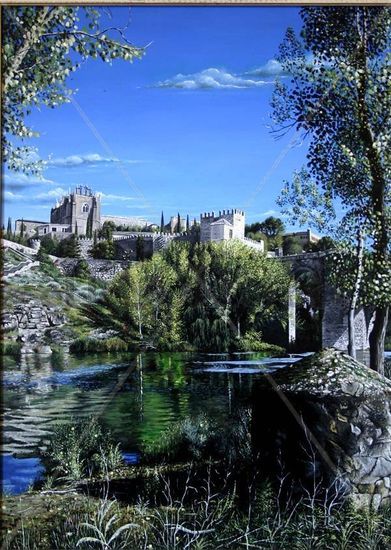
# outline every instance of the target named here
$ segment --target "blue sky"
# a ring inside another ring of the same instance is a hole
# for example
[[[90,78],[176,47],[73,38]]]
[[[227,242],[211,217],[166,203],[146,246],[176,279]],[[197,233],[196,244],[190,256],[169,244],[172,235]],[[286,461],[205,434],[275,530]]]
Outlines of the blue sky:
[[[77,103],[66,104],[54,109],[41,108],[30,115],[29,123],[42,135],[30,143],[38,147],[41,159],[51,159],[41,181],[18,174],[5,174],[5,217],[48,220],[50,208],[63,192],[79,184],[87,185],[102,193],[103,213],[144,217],[159,223],[161,209],[167,219],[178,212],[198,218],[200,212],[232,208],[244,208],[248,223],[279,213],[275,202],[283,182],[305,163],[306,144],[297,145],[293,134],[276,141],[270,133],[270,100],[278,67],[274,60],[287,26],[300,29],[299,9],[290,7],[131,7],[131,22],[126,35],[134,44],[142,46],[151,43],[144,58],[131,64],[119,60],[111,65],[90,59],[69,79],[69,85],[78,90],[74,97]],[[129,8],[112,8],[113,22],[120,25],[128,20]]]

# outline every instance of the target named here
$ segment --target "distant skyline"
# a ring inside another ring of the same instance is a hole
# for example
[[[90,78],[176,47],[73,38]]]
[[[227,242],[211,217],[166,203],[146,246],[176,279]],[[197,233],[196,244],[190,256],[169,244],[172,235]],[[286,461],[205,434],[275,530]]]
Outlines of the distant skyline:
[[[198,218],[200,212],[236,208],[245,209],[247,222],[261,220],[270,215],[280,215],[275,201],[283,185],[305,163],[306,145],[296,143],[294,132],[277,141],[270,133],[270,101],[276,76],[285,77],[275,59],[287,27],[300,28],[299,7],[131,7],[131,22],[126,36],[137,46],[149,45],[143,59],[132,64],[120,60],[110,65],[97,60],[88,60],[69,80],[70,87],[78,90],[72,103],[49,109],[34,110],[28,121],[42,136],[29,142],[38,148],[40,158],[48,161],[43,179],[5,172],[5,217],[48,220],[51,208],[64,193],[78,185],[85,185],[102,194],[102,214],[142,217],[159,224],[162,209],[166,219],[178,213]],[[122,25],[128,20],[129,8],[111,8],[112,24]]]

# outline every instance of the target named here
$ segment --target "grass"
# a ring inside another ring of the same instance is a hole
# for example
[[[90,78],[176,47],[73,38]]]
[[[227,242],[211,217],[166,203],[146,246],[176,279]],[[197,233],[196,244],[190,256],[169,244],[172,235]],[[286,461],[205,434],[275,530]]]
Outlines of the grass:
[[[12,340],[3,339],[1,342],[1,348],[0,346],[1,354],[1,355],[6,356],[11,356],[17,358],[20,356],[21,349],[23,345],[19,342]]]
[[[112,440],[109,432],[105,431],[94,417],[87,420],[77,421],[64,425],[58,425],[55,429],[43,454],[42,459],[45,466],[47,476],[52,477],[51,484],[53,485],[57,482],[72,482],[98,475],[105,475],[123,465],[122,455],[118,446]]]
[[[96,338],[85,335],[77,338],[70,344],[70,351],[77,354],[86,353],[116,352],[124,352],[128,350],[129,346],[124,340],[118,337],[102,338]]]
[[[391,545],[391,516],[389,507],[377,512],[365,510],[355,511],[349,505],[318,499],[314,494],[308,495],[299,502],[289,501],[282,503],[278,491],[273,491],[268,484],[259,484],[255,489],[250,484],[248,488],[250,497],[245,506],[241,506],[236,488],[229,490],[226,481],[231,472],[227,470],[225,479],[220,477],[219,484],[213,482],[211,471],[201,482],[194,482],[191,468],[178,493],[175,497],[169,483],[163,484],[162,504],[153,508],[145,501],[133,506],[123,505],[114,499],[109,499],[106,491],[100,499],[81,499],[76,496],[43,495],[47,512],[32,514],[5,534],[3,545],[4,550],[54,550],[95,549],[118,550],[126,548],[164,550],[211,550],[240,549],[345,550],[386,550]],[[29,503],[26,496],[25,509]]]

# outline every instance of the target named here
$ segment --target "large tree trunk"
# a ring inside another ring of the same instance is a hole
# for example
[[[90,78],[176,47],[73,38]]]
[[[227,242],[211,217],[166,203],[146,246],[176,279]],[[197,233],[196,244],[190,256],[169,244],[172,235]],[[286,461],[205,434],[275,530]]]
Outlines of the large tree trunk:
[[[387,306],[382,308],[377,308],[375,312],[375,319],[373,327],[369,337],[370,347],[370,367],[375,370],[380,374],[384,375],[384,348],[387,324],[388,322],[389,307]]]
[[[356,308],[360,290],[363,272],[363,261],[364,241],[362,231],[359,229],[357,237],[357,257],[356,276],[355,285],[350,304],[348,319],[348,335],[349,339],[348,344],[348,352],[351,357],[356,358],[355,318]]]
[[[363,8],[364,17],[361,32],[362,39],[358,51],[359,60],[361,65],[360,84],[357,89],[358,101],[358,111],[360,122],[360,132],[362,141],[365,146],[372,183],[370,192],[371,206],[371,214],[375,224],[374,235],[374,271],[381,268],[388,259],[389,230],[387,224],[385,192],[387,186],[385,172],[379,153],[374,145],[376,140],[371,126],[370,117],[366,96],[368,89],[367,44],[365,17],[366,8]],[[379,372],[384,372],[384,346],[388,317],[388,307],[384,304],[376,305],[374,326],[370,336],[370,367]]]

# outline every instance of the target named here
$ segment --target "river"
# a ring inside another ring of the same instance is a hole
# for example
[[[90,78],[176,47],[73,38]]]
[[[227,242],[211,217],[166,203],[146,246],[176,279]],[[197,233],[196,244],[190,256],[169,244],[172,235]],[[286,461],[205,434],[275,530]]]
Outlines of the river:
[[[237,402],[249,400],[254,379],[282,368],[300,359],[301,355],[279,358],[271,358],[259,353],[226,354],[153,353],[133,354],[128,353],[87,356],[80,358],[69,356],[25,356],[20,361],[4,360],[2,417],[3,433],[2,457],[3,467],[3,490],[7,495],[24,493],[35,480],[44,474],[38,457],[39,449],[44,449],[54,425],[96,415],[120,444],[127,463],[137,462],[143,444],[154,441],[173,423],[189,415],[205,414],[217,419],[227,416]]]

